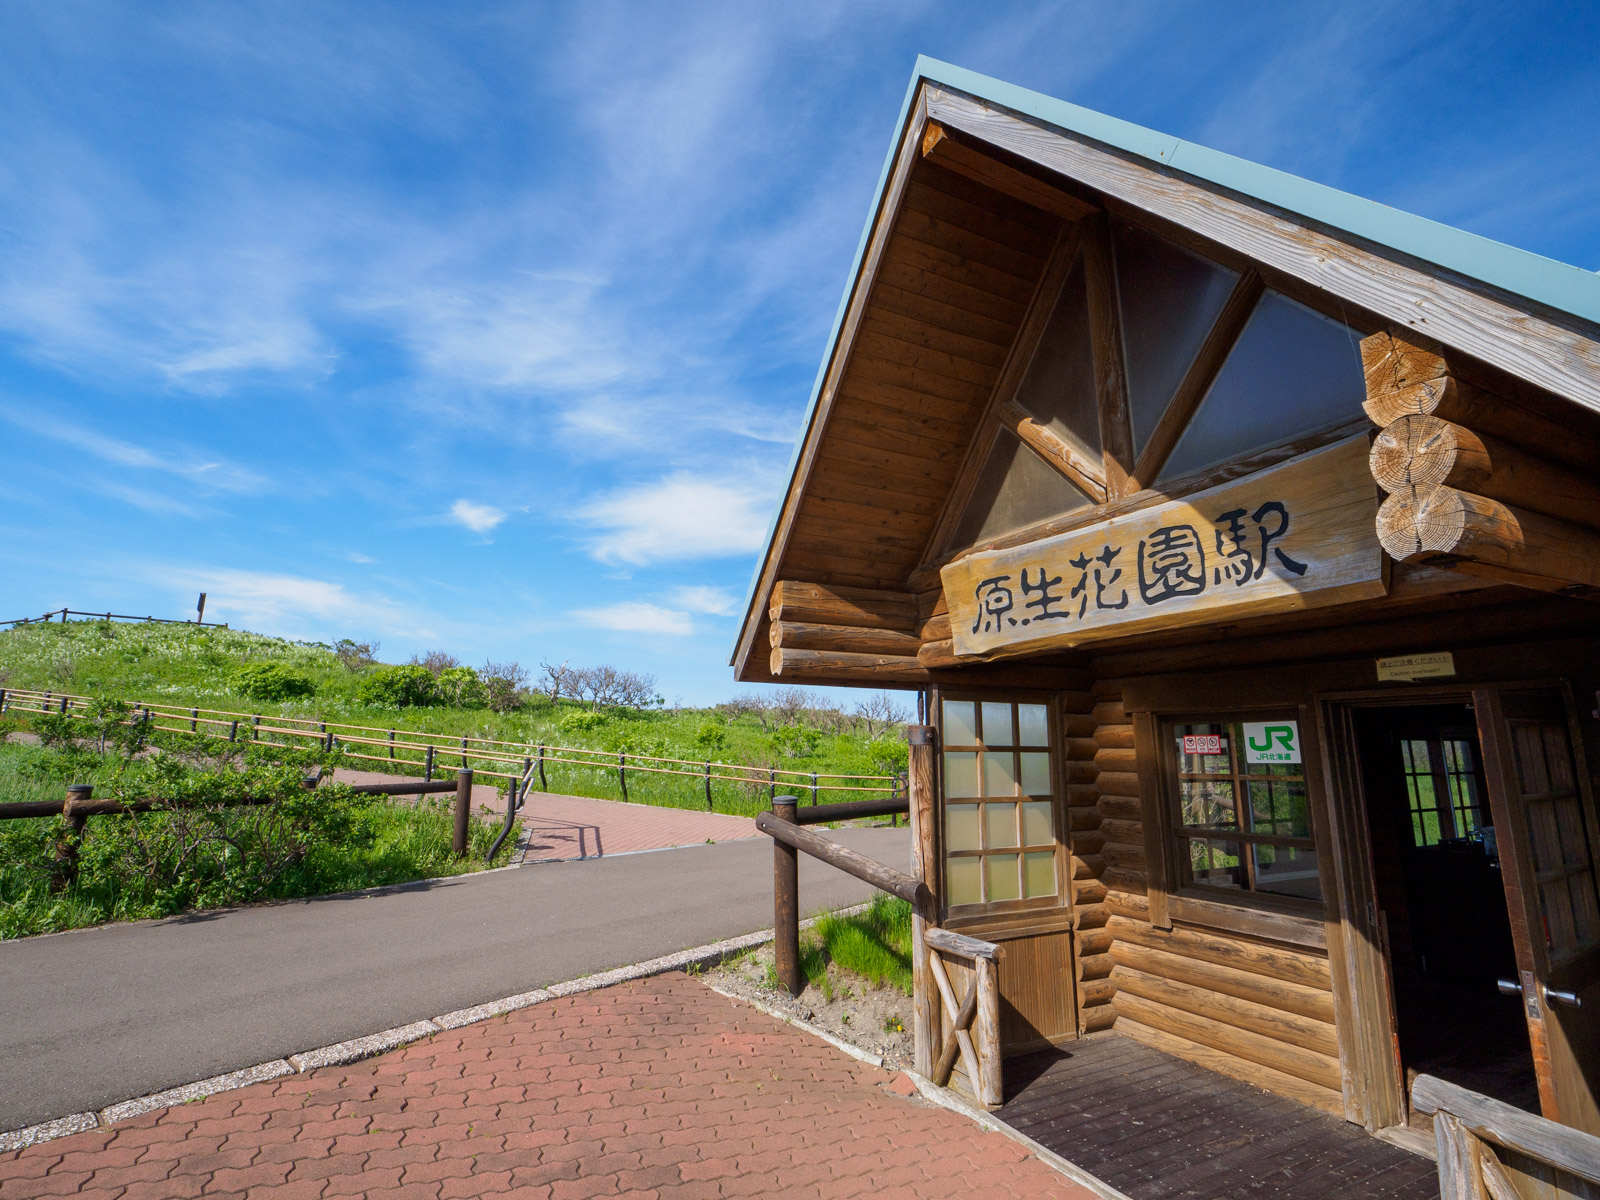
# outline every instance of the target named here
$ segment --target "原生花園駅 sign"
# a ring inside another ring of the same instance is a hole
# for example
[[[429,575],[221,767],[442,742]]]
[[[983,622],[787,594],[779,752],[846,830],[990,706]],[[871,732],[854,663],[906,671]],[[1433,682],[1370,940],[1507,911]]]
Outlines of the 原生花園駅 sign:
[[[1323,450],[1207,491],[1021,546],[969,555],[944,567],[940,575],[952,625],[953,649],[958,656],[999,656],[1086,643],[1138,632],[1330,605],[1384,594],[1383,557],[1376,533],[1377,496],[1367,462],[1367,438],[1359,435]]]

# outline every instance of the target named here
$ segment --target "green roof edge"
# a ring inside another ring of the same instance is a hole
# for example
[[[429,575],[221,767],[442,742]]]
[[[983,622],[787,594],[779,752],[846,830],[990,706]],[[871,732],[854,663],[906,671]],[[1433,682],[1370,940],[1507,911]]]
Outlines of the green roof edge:
[[[1212,149],[930,57],[918,56],[825,348],[786,476],[792,483],[867,246],[918,86],[925,80],[942,84],[1034,119],[1288,211],[1296,215],[1582,319],[1600,325],[1600,274]],[[764,555],[756,564],[743,608],[744,617],[728,662],[735,662],[764,564]],[[769,548],[784,507],[781,498],[767,530],[764,546]]]

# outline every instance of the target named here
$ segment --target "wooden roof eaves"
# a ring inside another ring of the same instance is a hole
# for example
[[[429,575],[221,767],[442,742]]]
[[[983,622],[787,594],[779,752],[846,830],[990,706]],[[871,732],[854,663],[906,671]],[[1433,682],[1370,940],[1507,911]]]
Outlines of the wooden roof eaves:
[[[854,334],[863,312],[911,169],[917,160],[927,113],[919,76],[914,73],[896,126],[902,133],[890,147],[827,344],[828,348],[813,385],[802,433],[789,467],[789,482],[766,537],[766,549],[752,576],[738,639],[729,660],[737,680],[744,678],[746,663],[763,623],[768,600],[821,439],[854,339]]]
[[[1128,148],[1100,143],[1093,136],[933,80],[927,90],[928,120],[1100,193],[1106,201],[1177,224],[1273,272],[1343,299],[1400,327],[1412,327],[1521,381],[1600,413],[1600,276],[1211,151],[1185,146],[1185,167],[1172,166],[1177,142]],[[1195,161],[1203,154],[1235,165],[1240,176],[1268,178],[1280,186],[1249,192],[1194,173]],[[1383,241],[1346,225],[1375,226],[1349,217],[1377,209],[1405,231],[1424,226],[1432,239],[1401,238]],[[1466,260],[1476,251],[1480,270],[1510,262],[1520,269],[1497,272],[1527,287],[1525,292],[1421,255],[1429,249],[1439,258]],[[1285,205],[1290,184],[1317,199],[1335,198],[1341,205],[1304,205],[1347,217],[1345,226]],[[1081,114],[1088,111],[1001,84],[999,87]],[[1158,140],[1160,135],[1090,113],[1086,115]],[[1526,292],[1544,292],[1567,303],[1561,307]],[[1464,251],[1447,234],[1469,244]],[[1282,196],[1264,200],[1259,191]]]

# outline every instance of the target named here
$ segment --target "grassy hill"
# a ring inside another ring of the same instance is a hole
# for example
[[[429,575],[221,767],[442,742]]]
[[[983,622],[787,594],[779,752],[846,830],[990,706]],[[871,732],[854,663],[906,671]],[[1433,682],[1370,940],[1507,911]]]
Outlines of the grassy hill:
[[[904,769],[905,751],[899,728],[873,726],[833,708],[790,704],[785,711],[750,701],[703,709],[589,709],[579,702],[523,691],[510,711],[493,711],[484,704],[408,706],[380,705],[362,697],[363,683],[384,664],[348,668],[330,647],[233,630],[170,624],[116,623],[93,619],[24,626],[0,634],[0,685],[267,715],[296,716],[402,730],[491,737],[522,743],[598,749],[697,761],[708,760],[831,774],[891,774]],[[309,696],[273,702],[247,696],[249,667],[276,663],[304,679],[313,690]],[[630,777],[630,799],[687,806],[703,804],[703,792],[692,778]],[[551,789],[613,798],[618,794],[615,772],[552,768]],[[760,797],[718,794],[719,811],[744,811],[765,806]],[[858,795],[823,795],[823,801],[862,798]]]

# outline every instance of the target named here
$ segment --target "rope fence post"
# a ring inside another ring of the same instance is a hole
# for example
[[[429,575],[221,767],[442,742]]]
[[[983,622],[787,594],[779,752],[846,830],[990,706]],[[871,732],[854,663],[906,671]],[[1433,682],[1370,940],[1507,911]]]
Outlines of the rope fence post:
[[[707,760],[704,765],[704,786],[706,805],[708,811],[714,811],[713,797],[712,792],[711,763]]]
[[[768,768],[769,784],[769,799],[774,802],[777,800],[775,789],[775,768]]]
[[[461,750],[461,764],[462,768],[467,768],[468,764],[467,752],[468,744],[468,737],[464,735],[460,738]]]
[[[622,798],[626,802],[629,800],[626,775],[626,753],[618,751],[618,767]]]
[[[539,776],[542,791],[548,793],[549,790],[545,770],[545,745],[539,744],[537,753]]]
[[[470,810],[473,779],[473,771],[469,768],[461,768],[457,773],[454,809],[453,852],[457,858],[466,856],[468,847]]]
[[[388,750],[388,755],[390,760],[394,760],[396,755],[394,742],[395,744],[396,733],[394,729],[389,729],[387,736],[389,745]]]
[[[191,732],[198,732],[198,708],[190,708],[191,726]]]
[[[814,770],[811,774],[812,807],[818,805],[818,773]]]
[[[251,742],[259,742],[259,729],[262,718],[258,715],[252,715]]]
[[[425,766],[425,781],[431,781],[434,769],[435,747],[431,744],[426,747]]]
[[[239,721],[236,719],[231,722],[230,728],[229,739],[230,743],[237,741],[239,726]]]

